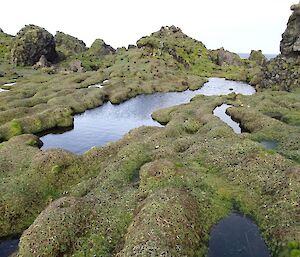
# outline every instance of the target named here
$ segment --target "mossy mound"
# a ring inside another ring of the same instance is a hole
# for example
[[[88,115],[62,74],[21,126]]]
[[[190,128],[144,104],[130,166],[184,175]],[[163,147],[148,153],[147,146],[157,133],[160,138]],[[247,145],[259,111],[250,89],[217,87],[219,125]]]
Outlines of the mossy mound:
[[[146,198],[141,204],[132,224],[129,226],[124,245],[123,250],[115,256],[149,256],[153,255],[158,256],[196,256],[201,232],[201,228],[199,220],[198,203],[193,197],[183,190],[169,189],[165,189],[154,193]]]
[[[57,31],[55,35],[55,40],[56,46],[58,51],[62,52],[65,56],[66,57],[75,54],[81,53],[87,50],[87,48],[85,44],[82,40],[79,40],[79,39],[69,35],[62,32]]]
[[[24,66],[29,65],[33,65],[38,62],[41,56],[44,55],[48,61],[53,62],[57,59],[57,54],[55,48],[55,41],[53,36],[49,32],[42,28],[34,25],[27,25],[17,33],[16,37],[13,44],[11,51],[11,60],[14,64]]]
[[[88,55],[93,56],[100,58],[106,55],[113,54],[115,53],[115,49],[111,47],[112,46],[106,44],[102,39],[96,39],[91,46],[88,51]]]
[[[293,241],[299,242],[297,219],[297,206],[299,202],[298,149],[299,130],[297,126],[275,120],[264,113],[277,107],[281,112],[289,110],[286,106],[297,108],[298,95],[294,93],[275,92],[271,94],[266,92],[252,96],[196,97],[190,103],[157,112],[158,120],[166,115],[163,119],[167,124],[165,128],[143,127],[131,131],[121,140],[101,148],[94,148],[82,156],[75,156],[69,153],[55,150],[42,152],[26,143],[28,139],[24,139],[20,145],[34,151],[27,151],[27,155],[16,159],[20,172],[14,173],[0,185],[1,191],[1,206],[6,206],[5,213],[1,215],[1,226],[6,235],[14,234],[29,226],[43,209],[45,210],[24,234],[20,246],[20,256],[40,255],[51,256],[62,254],[69,256],[110,256],[118,254],[122,256],[147,256],[151,248],[157,255],[164,252],[176,256],[206,256],[211,227],[233,210],[239,211],[251,216],[258,225],[273,255],[278,256],[282,253],[288,251],[288,242]],[[214,108],[224,102],[234,105],[228,112],[248,127],[251,119],[257,121],[254,129],[249,128],[251,132],[237,135],[224,123],[212,114]],[[263,148],[257,141],[264,138],[275,139],[279,142],[278,149],[270,150]],[[8,147],[13,150],[14,142],[22,137],[16,137],[2,144],[3,151]],[[191,131],[190,126],[184,123],[197,123],[197,129]],[[79,223],[74,217],[74,213],[81,219]],[[272,133],[271,124],[276,129]],[[53,238],[49,242],[43,238]]]

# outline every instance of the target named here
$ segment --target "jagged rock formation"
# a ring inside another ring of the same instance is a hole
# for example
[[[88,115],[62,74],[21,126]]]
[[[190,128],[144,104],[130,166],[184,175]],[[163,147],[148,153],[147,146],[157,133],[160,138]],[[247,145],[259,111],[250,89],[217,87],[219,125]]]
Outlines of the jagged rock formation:
[[[267,58],[263,55],[261,50],[251,50],[251,51],[250,55],[248,59],[255,62],[259,65],[261,66],[265,64],[266,64],[267,60]]]
[[[80,40],[77,38],[70,35],[66,34],[62,32],[57,31],[55,36],[55,40],[56,44],[58,50],[63,52],[65,55],[69,55],[74,54],[81,53],[87,50],[86,44],[81,40]]]
[[[57,53],[55,49],[55,41],[53,36],[47,31],[43,28],[33,25],[27,25],[17,33],[11,52],[11,60],[14,64],[24,66],[29,65],[33,65],[38,62],[43,54],[50,62],[54,62],[57,58]]]
[[[299,88],[300,80],[300,69],[299,71],[300,63],[300,4],[297,4],[290,7],[293,12],[288,21],[287,28],[283,34],[282,39],[280,43],[280,48],[281,54],[267,63],[264,67],[262,74],[262,78],[259,83],[259,87],[264,88],[271,88],[277,90],[283,90],[290,91],[296,88]]]
[[[300,53],[300,3],[295,5],[291,6],[291,9],[293,12],[289,19],[286,30],[283,34],[282,36],[282,40],[280,44],[280,50],[283,55],[288,56],[298,56]]]
[[[108,45],[101,39],[96,39],[91,46],[88,51],[88,55],[97,57],[99,58],[109,54],[113,54],[117,51],[114,48],[109,45]]]

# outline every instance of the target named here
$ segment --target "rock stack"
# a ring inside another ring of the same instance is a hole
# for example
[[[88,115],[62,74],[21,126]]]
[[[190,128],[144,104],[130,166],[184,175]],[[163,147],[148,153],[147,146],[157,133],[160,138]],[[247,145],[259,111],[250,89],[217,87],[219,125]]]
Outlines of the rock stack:
[[[285,31],[282,35],[282,39],[280,43],[280,48],[281,54],[267,63],[264,68],[259,85],[262,88],[271,88],[277,90],[283,90],[290,91],[294,89],[299,88],[300,82],[300,3],[290,7],[293,12],[288,21],[287,27]]]
[[[293,5],[292,4],[291,9],[293,12],[289,19],[287,26],[286,31],[283,33],[282,38],[280,45],[280,50],[282,55],[289,56],[296,56],[300,55],[300,2],[299,4]]]

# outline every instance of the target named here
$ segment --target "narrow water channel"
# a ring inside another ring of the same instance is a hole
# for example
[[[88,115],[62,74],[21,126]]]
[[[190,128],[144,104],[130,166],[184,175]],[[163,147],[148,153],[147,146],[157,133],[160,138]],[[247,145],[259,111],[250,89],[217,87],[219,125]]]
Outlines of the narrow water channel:
[[[226,111],[231,105],[226,104],[222,104],[222,105],[215,108],[213,112],[214,115],[219,118],[229,126],[231,127],[236,134],[241,134],[242,132],[242,130],[239,123],[235,122],[226,112]]]
[[[211,232],[208,257],[270,257],[268,249],[264,241],[260,235],[259,229],[250,219],[243,215],[236,213],[234,213],[220,221],[216,226],[214,226]]]
[[[62,130],[54,131],[40,138],[44,144],[42,149],[57,148],[62,148],[78,154],[82,154],[94,146],[101,146],[109,142],[117,141],[119,139],[130,130],[144,125],[149,126],[161,126],[160,124],[152,120],[151,115],[154,111],[164,108],[189,102],[195,96],[200,94],[208,96],[219,95],[225,95],[234,92],[238,94],[250,95],[255,93],[255,89],[251,86],[245,83],[216,78],[211,78],[203,87],[195,91],[187,90],[183,92],[160,93],[156,93],[149,95],[142,95],[138,96],[118,105],[113,105],[109,102],[100,107],[87,111],[74,117],[74,129],[64,132]]]

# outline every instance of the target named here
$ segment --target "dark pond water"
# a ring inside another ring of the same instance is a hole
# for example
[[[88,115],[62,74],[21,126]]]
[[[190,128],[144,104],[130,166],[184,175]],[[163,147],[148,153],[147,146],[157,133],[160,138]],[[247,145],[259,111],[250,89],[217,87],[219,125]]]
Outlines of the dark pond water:
[[[230,107],[232,106],[227,104],[222,104],[222,105],[215,108],[213,112],[214,115],[219,118],[229,126],[231,127],[236,134],[238,134],[242,133],[242,130],[239,123],[235,122],[227,113],[226,115],[226,110]]]
[[[12,239],[10,240],[0,241],[0,256],[3,257],[7,257],[9,256],[16,251],[18,247],[19,239]]]
[[[248,95],[255,93],[255,89],[246,83],[238,82],[217,78],[211,78],[201,89],[193,91],[189,90],[183,92],[161,93],[156,93],[149,95],[142,95],[138,96],[118,105],[113,105],[109,102],[100,107],[87,111],[82,114],[76,115],[74,121],[74,127],[72,130],[65,132],[61,130],[57,133],[54,131],[40,138],[44,144],[42,149],[57,148],[62,148],[78,154],[82,154],[94,146],[101,146],[109,142],[117,141],[119,139],[130,130],[143,125],[150,126],[160,126],[160,124],[152,120],[151,115],[156,110],[167,107],[189,102],[194,96],[200,94],[209,96],[216,95],[225,95],[233,92]]]
[[[272,150],[276,148],[277,148],[278,144],[278,142],[271,140],[263,140],[259,142],[265,149],[269,149]]]
[[[228,217],[220,221],[217,225],[212,228],[211,235],[209,245],[209,250],[208,257],[271,257],[269,253],[266,245],[260,234],[258,227],[248,218],[243,215],[237,213],[233,213]]]

